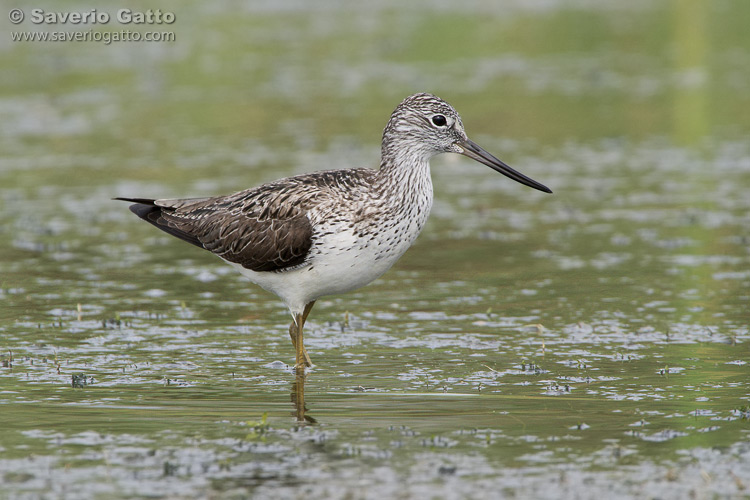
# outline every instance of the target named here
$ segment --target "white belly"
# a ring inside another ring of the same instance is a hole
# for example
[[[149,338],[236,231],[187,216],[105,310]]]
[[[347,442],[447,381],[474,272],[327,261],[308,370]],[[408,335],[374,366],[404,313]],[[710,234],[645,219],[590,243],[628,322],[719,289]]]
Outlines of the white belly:
[[[377,190],[361,193],[362,198],[356,200],[342,195],[342,200],[347,200],[350,205],[322,205],[308,215],[314,227],[313,244],[303,266],[292,270],[276,272],[255,272],[234,264],[242,274],[258,285],[280,297],[294,315],[303,311],[306,304],[323,296],[344,293],[366,285],[384,274],[406,251],[412,244],[425,224],[432,205],[432,186],[427,162],[417,163],[399,183],[394,184],[392,190]],[[377,194],[377,198],[363,199]]]
[[[361,287],[373,281],[386,272],[411,245],[411,241],[406,241],[387,252],[383,252],[383,243],[372,240],[366,245],[360,244],[352,231],[340,231],[328,237],[321,243],[320,252],[315,255],[311,263],[295,270],[278,272],[257,272],[244,268],[238,264],[231,264],[254,283],[280,297],[294,314],[302,311],[306,304],[323,296],[344,293]]]
[[[349,221],[326,226],[312,248],[307,264],[294,270],[277,272],[255,272],[233,263],[239,271],[253,282],[280,297],[294,314],[302,311],[306,304],[323,296],[344,293],[361,287],[373,281],[385,273],[410,247],[420,232],[427,218],[431,204],[423,204],[415,209],[415,213],[385,225],[376,233],[365,234],[357,233]]]

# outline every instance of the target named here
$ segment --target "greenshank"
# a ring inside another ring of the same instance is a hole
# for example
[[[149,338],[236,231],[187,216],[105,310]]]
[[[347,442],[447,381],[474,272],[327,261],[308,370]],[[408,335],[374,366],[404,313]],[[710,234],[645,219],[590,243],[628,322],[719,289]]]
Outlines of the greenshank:
[[[428,218],[433,199],[429,160],[439,153],[457,153],[471,158],[520,183],[550,194],[549,188],[513,169],[468,138],[461,119],[455,109],[442,99],[427,93],[418,93],[403,100],[393,112],[383,132],[379,170],[364,168],[321,171],[287,178],[225,196],[175,199],[115,198],[134,203],[129,207],[133,213],[165,232],[215,254],[237,269],[252,282],[275,294],[286,304],[293,318],[289,333],[296,352],[296,372],[301,373],[312,364],[303,344],[303,326],[316,300],[324,296],[344,293],[366,285],[384,274],[414,242]]]

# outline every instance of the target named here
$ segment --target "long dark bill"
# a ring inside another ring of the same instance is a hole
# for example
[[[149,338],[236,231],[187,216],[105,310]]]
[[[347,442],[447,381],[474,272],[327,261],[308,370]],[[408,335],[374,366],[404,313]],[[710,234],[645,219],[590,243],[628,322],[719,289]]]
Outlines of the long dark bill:
[[[547,193],[553,193],[550,189],[544,185],[536,181],[513,169],[469,139],[458,143],[462,150],[463,155],[488,166],[494,170],[522,184]]]

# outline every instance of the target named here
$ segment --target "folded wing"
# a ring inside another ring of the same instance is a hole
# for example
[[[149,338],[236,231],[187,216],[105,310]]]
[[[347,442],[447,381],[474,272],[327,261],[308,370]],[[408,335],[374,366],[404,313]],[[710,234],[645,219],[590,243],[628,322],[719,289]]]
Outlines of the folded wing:
[[[307,216],[300,210],[295,210],[283,204],[280,210],[274,208],[274,204],[260,203],[256,200],[234,197],[163,200],[135,198],[116,198],[133,203],[129,209],[144,220],[167,233],[212,252],[230,262],[236,263],[256,272],[283,271],[303,264],[312,245],[313,228]]]

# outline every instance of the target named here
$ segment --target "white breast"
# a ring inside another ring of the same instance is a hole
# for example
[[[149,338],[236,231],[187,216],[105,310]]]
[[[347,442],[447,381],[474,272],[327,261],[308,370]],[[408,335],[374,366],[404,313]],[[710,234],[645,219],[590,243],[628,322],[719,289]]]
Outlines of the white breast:
[[[235,264],[239,271],[253,282],[280,297],[294,314],[302,311],[306,304],[323,296],[343,293],[362,287],[384,274],[411,246],[426,222],[432,205],[432,185],[429,173],[429,166],[425,164],[422,174],[410,179],[411,183],[404,183],[411,189],[395,192],[381,193],[381,198],[360,200],[361,205],[342,208],[335,213],[319,214],[311,220],[314,224],[314,242],[304,266],[293,270],[277,272],[254,272]]]

